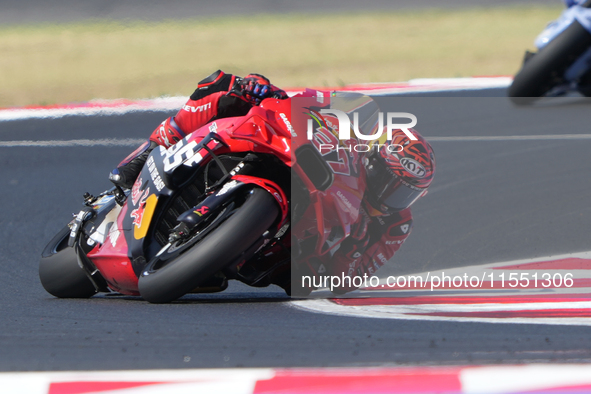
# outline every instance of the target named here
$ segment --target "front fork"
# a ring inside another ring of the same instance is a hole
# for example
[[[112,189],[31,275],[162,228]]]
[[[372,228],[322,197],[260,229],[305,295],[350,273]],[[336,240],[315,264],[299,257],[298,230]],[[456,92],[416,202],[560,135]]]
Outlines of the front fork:
[[[282,189],[275,183],[267,179],[253,176],[243,175],[231,175],[230,180],[225,183],[216,191],[211,194],[197,205],[181,214],[177,219],[179,223],[172,231],[169,237],[169,243],[172,243],[186,236],[203,221],[207,219],[209,215],[214,214],[233,200],[236,194],[247,190],[252,189],[253,185],[263,188],[273,196],[277,202],[281,210],[281,219],[278,223],[277,230],[286,225],[288,219],[289,211],[288,201],[286,196]],[[240,164],[235,168],[242,168]]]

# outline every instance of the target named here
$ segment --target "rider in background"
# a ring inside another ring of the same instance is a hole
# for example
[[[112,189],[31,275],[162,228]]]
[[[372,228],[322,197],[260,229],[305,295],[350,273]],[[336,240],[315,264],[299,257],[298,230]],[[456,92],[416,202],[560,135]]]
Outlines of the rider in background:
[[[152,133],[148,140],[139,147],[121,162],[116,169],[111,172],[109,179],[116,185],[125,189],[132,187],[151,151],[158,145],[168,148],[202,126],[214,120],[229,117],[246,115],[252,107],[258,105],[263,99],[272,97],[279,99],[284,99],[288,97],[286,92],[271,84],[267,78],[259,74],[250,74],[242,78],[218,70],[198,83],[198,86],[187,102],[174,117],[170,117],[163,121]]]
[[[579,5],[585,2],[585,0],[562,0],[566,7],[569,8],[575,5]]]

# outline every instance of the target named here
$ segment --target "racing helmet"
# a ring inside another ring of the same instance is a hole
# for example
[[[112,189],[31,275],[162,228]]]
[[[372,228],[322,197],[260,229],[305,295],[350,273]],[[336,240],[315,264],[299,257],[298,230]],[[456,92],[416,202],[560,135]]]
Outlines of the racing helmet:
[[[367,188],[365,195],[369,204],[375,209],[384,214],[390,214],[408,208],[420,197],[426,194],[428,188],[432,181],[435,169],[435,157],[431,145],[417,132],[413,129],[408,129],[418,140],[412,140],[401,130],[393,130],[392,141],[387,141],[383,144],[375,145],[366,159]]]

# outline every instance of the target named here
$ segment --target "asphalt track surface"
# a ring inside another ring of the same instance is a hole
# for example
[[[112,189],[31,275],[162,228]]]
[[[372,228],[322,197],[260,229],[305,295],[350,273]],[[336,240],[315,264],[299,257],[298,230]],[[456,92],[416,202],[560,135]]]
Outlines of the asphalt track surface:
[[[370,319],[324,315],[295,309],[279,288],[253,289],[236,284],[221,294],[188,296],[169,305],[151,305],[137,297],[97,296],[87,300],[55,299],[43,290],[37,276],[38,259],[45,244],[80,209],[83,192],[99,192],[110,186],[105,176],[131,149],[98,147],[0,147],[0,363],[0,370],[88,370],[231,367],[429,365],[549,362],[591,362],[591,331],[589,327],[517,324],[499,324]],[[515,109],[503,97],[423,101],[419,104],[404,100],[400,106],[416,112],[423,134],[433,139],[438,161],[437,175],[429,195],[414,206],[415,228],[389,270],[397,274],[564,253],[590,250],[591,210],[589,205],[591,140],[568,140],[439,141],[433,137],[587,134],[590,103],[578,99],[539,106],[535,109]],[[168,114],[162,112],[100,117],[68,117],[50,120],[0,122],[0,140],[61,140],[111,138],[143,138]],[[502,95],[501,91],[486,91],[480,95]]]
[[[82,1],[74,0],[24,0],[18,1],[0,0],[0,25],[7,24],[50,22],[68,22],[99,18],[119,20],[126,19],[158,20],[230,15],[249,15],[261,13],[288,13],[343,12],[420,9],[429,8],[461,8],[477,6],[490,7],[513,4],[556,4],[558,0],[367,0],[363,1],[355,0],[199,0],[89,0]]]

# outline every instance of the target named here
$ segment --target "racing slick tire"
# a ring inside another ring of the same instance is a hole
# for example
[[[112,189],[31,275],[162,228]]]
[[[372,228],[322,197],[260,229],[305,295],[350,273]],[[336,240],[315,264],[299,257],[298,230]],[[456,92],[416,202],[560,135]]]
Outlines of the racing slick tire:
[[[42,285],[48,293],[59,298],[88,298],[92,296],[97,292],[94,286],[87,276],[85,272],[78,264],[77,257],[74,248],[67,246],[70,231],[69,227],[66,226],[50,241],[43,251],[39,266],[39,277]]]
[[[513,82],[508,89],[508,96],[515,105],[524,105],[531,104],[554,87],[563,82],[563,76],[565,72],[591,45],[591,35],[576,19],[572,24],[537,53],[525,60],[521,69],[514,78]]]
[[[243,204],[235,209],[232,214],[202,239],[185,252],[162,267],[143,271],[139,278],[139,292],[144,299],[152,303],[164,303],[172,301],[188,293],[199,286],[210,277],[232,263],[238,260],[261,239],[262,235],[275,223],[279,215],[279,207],[273,196],[264,189],[255,187],[245,200]]]

